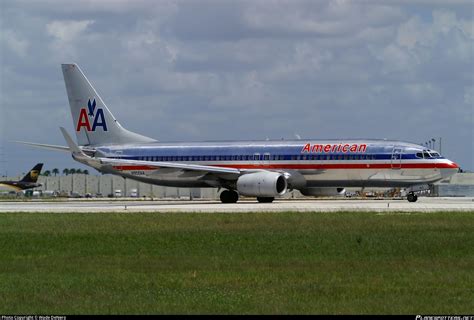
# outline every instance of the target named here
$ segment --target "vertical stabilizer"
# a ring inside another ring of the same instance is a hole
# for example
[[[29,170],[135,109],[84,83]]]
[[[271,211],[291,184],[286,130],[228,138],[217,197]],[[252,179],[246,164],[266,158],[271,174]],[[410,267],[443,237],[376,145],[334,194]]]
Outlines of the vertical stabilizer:
[[[77,64],[62,64],[62,69],[69,102],[72,115],[74,128],[76,133],[77,141],[80,146],[133,143],[141,143],[154,142],[155,140],[129,131],[123,128],[115,118],[105,104],[81,70]]]
[[[21,182],[29,182],[36,183],[41,172],[43,165],[43,163],[38,163],[22,178]]]

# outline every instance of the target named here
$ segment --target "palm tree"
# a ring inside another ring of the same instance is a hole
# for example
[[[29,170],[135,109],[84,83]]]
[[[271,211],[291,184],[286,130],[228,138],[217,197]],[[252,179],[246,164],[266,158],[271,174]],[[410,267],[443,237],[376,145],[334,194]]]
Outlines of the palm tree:
[[[76,169],[72,168],[70,169],[69,170],[70,175],[71,174],[75,174],[76,173]]]
[[[83,174],[88,175],[89,175],[89,172],[86,168],[84,171],[83,169]]]
[[[59,169],[58,168],[54,168],[52,171],[52,172],[54,175],[55,177],[58,173],[59,175]]]
[[[76,169],[76,172],[74,173],[78,174],[82,174],[83,173],[81,169]]]
[[[69,169],[65,168],[66,169],[62,169],[64,170],[62,171],[65,176],[66,174],[66,176],[70,173]]]
[[[43,176],[50,176],[51,175],[51,171],[50,170],[46,170],[45,172],[44,170]]]

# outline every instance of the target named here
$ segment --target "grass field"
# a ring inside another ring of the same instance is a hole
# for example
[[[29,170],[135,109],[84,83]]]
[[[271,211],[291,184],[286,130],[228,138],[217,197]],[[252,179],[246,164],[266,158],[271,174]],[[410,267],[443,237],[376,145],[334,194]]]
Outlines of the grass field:
[[[183,214],[133,213],[66,214],[20,213],[0,214],[0,314],[221,314],[373,314],[472,314],[474,310],[474,212],[463,212],[381,215],[357,212],[353,213],[283,213]]]

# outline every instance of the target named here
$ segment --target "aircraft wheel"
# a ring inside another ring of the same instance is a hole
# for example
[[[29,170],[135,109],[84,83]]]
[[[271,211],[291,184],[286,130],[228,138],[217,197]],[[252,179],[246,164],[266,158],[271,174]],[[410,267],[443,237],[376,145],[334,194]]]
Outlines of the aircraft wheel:
[[[275,197],[257,197],[257,201],[260,203],[269,203],[273,202],[274,198]]]
[[[407,196],[407,200],[410,202],[416,202],[418,197],[413,193],[409,193]]]
[[[238,200],[239,196],[237,192],[230,190],[224,190],[220,195],[220,199],[222,203],[236,203]]]

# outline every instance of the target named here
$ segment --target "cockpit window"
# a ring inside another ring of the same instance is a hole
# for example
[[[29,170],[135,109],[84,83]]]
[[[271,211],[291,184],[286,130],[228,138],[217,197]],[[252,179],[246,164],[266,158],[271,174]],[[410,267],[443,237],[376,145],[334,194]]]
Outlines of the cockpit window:
[[[420,153],[416,153],[416,157],[421,158],[423,158],[423,153],[419,152]]]
[[[432,152],[431,155],[434,157],[440,157],[440,154],[436,152]]]
[[[431,156],[428,152],[424,151],[426,152],[423,152],[424,158],[431,158]]]

